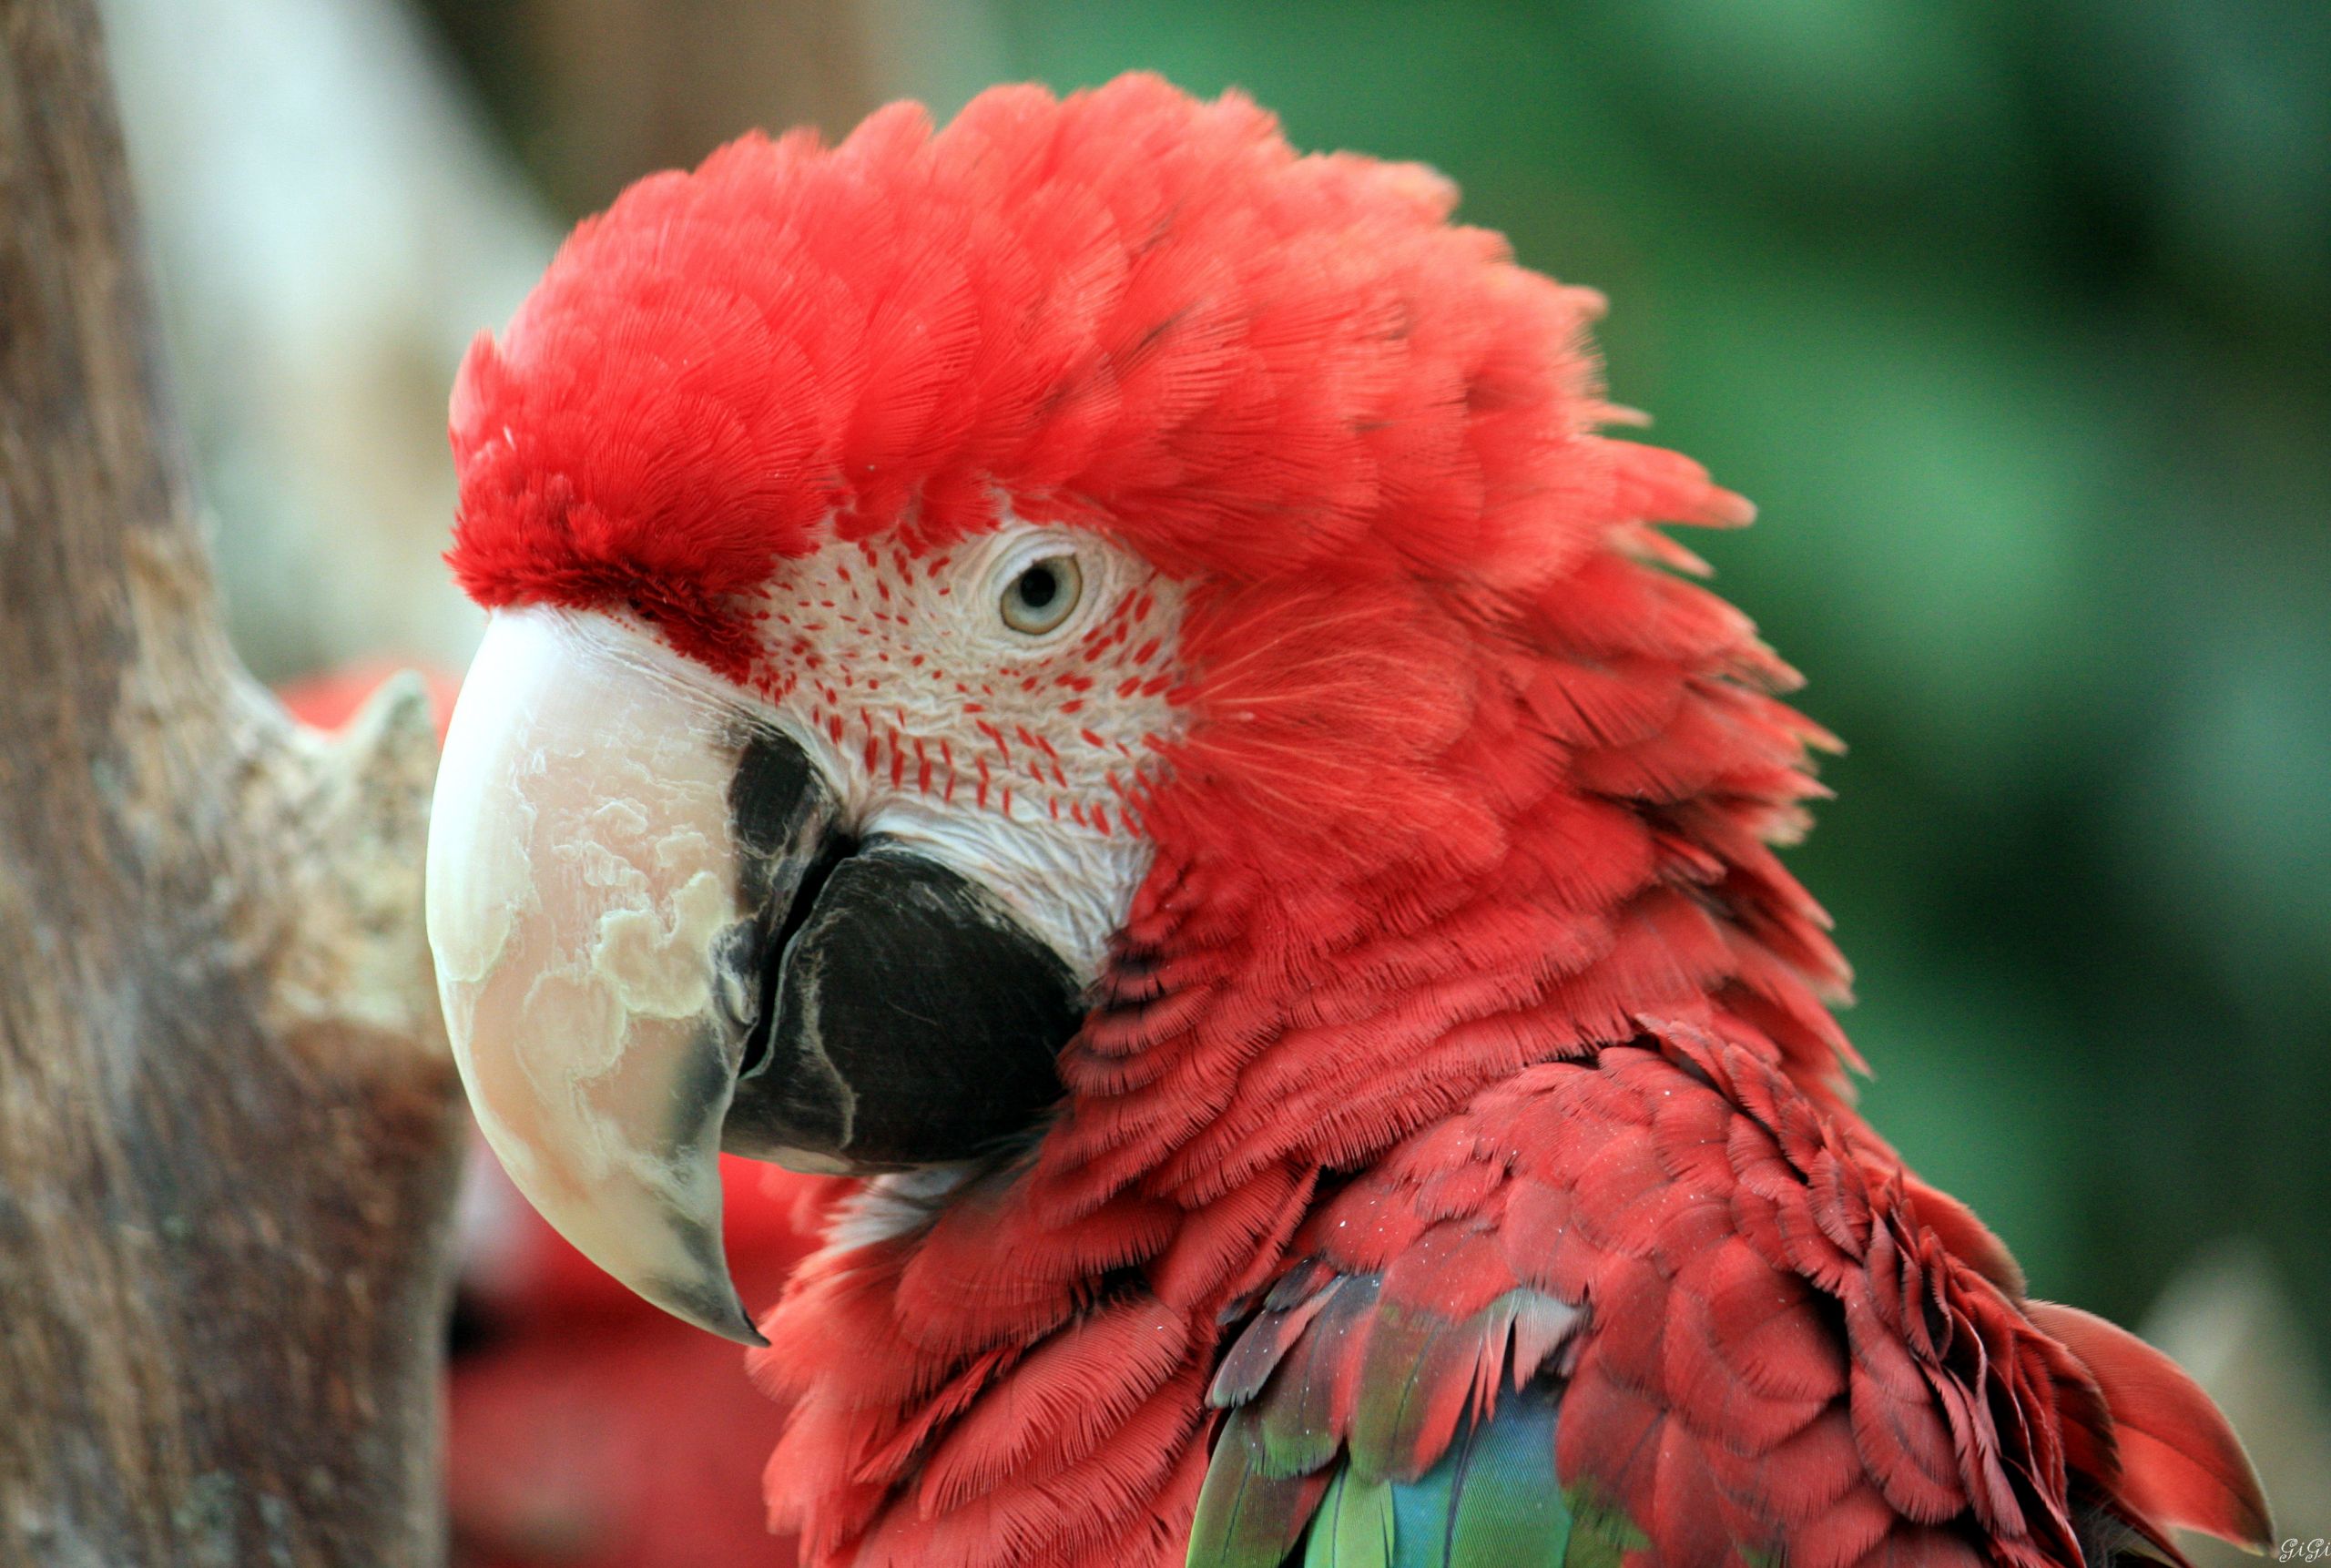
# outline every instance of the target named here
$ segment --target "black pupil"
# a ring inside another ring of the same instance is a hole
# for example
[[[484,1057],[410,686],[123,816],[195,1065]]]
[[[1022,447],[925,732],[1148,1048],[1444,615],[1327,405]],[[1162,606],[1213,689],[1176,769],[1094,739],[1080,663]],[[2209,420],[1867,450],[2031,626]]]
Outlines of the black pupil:
[[[1056,572],[1048,565],[1040,565],[1032,567],[1023,574],[1019,581],[1019,592],[1023,603],[1031,608],[1040,610],[1049,606],[1059,594],[1059,583]]]

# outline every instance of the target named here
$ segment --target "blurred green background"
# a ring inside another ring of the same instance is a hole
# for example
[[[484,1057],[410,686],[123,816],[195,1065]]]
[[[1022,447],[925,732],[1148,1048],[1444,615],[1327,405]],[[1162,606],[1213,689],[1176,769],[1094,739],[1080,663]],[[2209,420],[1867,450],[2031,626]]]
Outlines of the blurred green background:
[[[2331,1347],[2331,8],[2316,0],[1590,0],[1552,5],[911,0],[799,5],[738,0],[433,1],[330,55],[372,94],[392,56],[431,126],[411,158],[469,188],[392,225],[361,198],[337,211],[328,246],[413,254],[427,321],[390,372],[433,441],[461,340],[509,308],[557,229],[652,167],[692,160],[746,125],[815,121],[835,135],[882,97],[920,96],[943,116],[990,80],[1033,77],[1064,89],[1144,66],[1205,94],[1237,86],[1279,112],[1297,144],[1429,161],[1461,183],[1469,220],[1506,231],[1525,262],[1611,296],[1603,338],[1613,394],[1763,508],[1754,530],[1691,541],[1809,682],[1802,705],[1851,746],[1824,774],[1837,794],[1793,863],[1832,911],[1860,979],[1848,1029],[1878,1071],[1866,1099],[1877,1122],[1931,1178],[1971,1201],[2026,1262],[2036,1289],[2134,1322],[2215,1247],[2275,1322],[2299,1325],[2278,1360]],[[345,656],[352,621],[385,652],[457,658],[463,612],[373,626],[372,600],[316,622],[312,564],[243,520],[269,504],[238,462],[233,406],[201,415],[229,583],[246,647],[269,676]],[[274,121],[321,139],[402,114],[318,87]],[[414,460],[409,556],[427,567],[443,531],[443,442]],[[383,1],[240,0],[260,15],[392,11]],[[158,0],[120,2],[130,26],[169,27]],[[2331,1535],[2331,1513],[2285,1528]]]

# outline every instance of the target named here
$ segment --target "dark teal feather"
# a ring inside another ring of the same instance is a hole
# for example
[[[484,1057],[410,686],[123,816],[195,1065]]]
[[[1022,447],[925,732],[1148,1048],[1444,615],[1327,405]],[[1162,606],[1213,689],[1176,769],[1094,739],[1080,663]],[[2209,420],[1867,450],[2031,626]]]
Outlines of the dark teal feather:
[[[1533,1387],[1501,1400],[1493,1419],[1461,1431],[1446,1453],[1418,1481],[1392,1484],[1397,1547],[1389,1568],[1560,1568],[1568,1541],[1571,1521],[1553,1467],[1556,1404],[1550,1393]]]

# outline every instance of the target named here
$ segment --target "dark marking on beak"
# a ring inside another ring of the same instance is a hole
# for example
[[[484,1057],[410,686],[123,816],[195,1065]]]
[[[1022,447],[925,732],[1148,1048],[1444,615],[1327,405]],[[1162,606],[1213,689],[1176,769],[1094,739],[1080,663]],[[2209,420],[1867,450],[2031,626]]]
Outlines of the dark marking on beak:
[[[823,873],[849,841],[834,830],[839,807],[830,788],[799,745],[784,735],[753,727],[742,737],[728,798],[732,824],[743,858],[738,872],[740,900],[749,913],[722,932],[711,957],[716,977],[716,1005],[729,1029],[746,1039],[739,1073],[749,1071],[764,1058],[776,1005],[777,960],[792,931],[806,917]],[[713,1070],[710,1079],[686,1087],[705,1096],[726,1095],[730,1077],[713,1051],[701,1057]]]
[[[831,790],[801,747],[783,735],[756,728],[745,738],[728,795],[735,831],[748,856],[740,872],[740,891],[748,908],[775,912],[780,921],[803,873],[821,849],[839,809]]]
[[[789,1149],[824,1155],[860,1168],[893,1168],[977,1156],[1027,1131],[1062,1094],[1054,1059],[1082,1021],[1080,992],[1068,967],[992,894],[932,859],[877,837],[833,865],[818,888],[802,890],[808,910],[778,958],[773,1015],[764,1013],[767,1047],[740,1080],[724,1127],[723,1148],[764,1158]]]

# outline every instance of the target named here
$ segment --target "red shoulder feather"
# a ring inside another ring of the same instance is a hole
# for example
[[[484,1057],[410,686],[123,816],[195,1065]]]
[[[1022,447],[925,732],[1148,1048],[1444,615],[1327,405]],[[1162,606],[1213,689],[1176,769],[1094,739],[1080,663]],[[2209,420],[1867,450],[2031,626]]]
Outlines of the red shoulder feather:
[[[2138,1340],[2085,1314],[2019,1299],[1998,1245],[1955,1204],[1939,1205],[1881,1148],[1776,1072],[1769,1056],[1671,1025],[1637,1044],[1530,1069],[1423,1133],[1327,1203],[1296,1238],[1301,1264],[1263,1301],[1225,1359],[1213,1395],[1267,1462],[1232,1453],[1245,1521],[1273,1520],[1290,1541],[1335,1464],[1364,1479],[1417,1480],[1467,1424],[1492,1419],[1501,1388],[1538,1384],[1560,1397],[1552,1466],[1573,1511],[1603,1510],[1636,1546],[1629,1560],[1683,1568],[1785,1561],[1799,1568],[1896,1563],[2082,1565],[2093,1540],[2079,1515],[2095,1506],[2163,1549],[2173,1523],[2255,1543],[2267,1529],[2255,1481],[2224,1421],[2183,1373]]]

